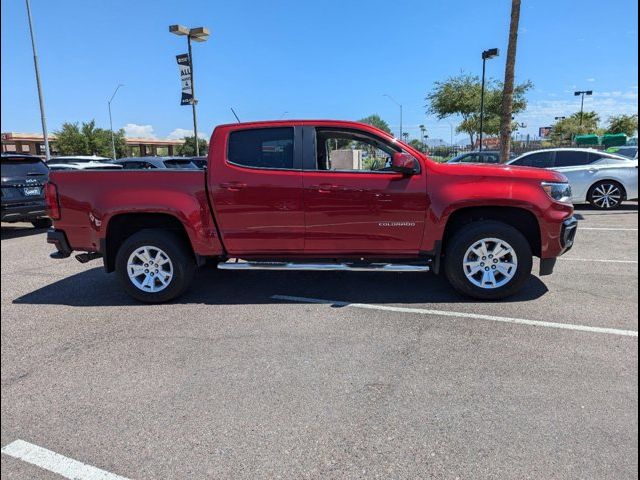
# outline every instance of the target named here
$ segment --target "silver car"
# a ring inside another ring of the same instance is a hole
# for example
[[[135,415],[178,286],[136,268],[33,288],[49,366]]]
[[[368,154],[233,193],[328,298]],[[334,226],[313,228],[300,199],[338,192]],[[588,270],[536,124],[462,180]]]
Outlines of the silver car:
[[[590,203],[594,208],[606,210],[619,208],[624,200],[634,200],[638,198],[638,160],[631,160],[624,157],[592,149],[568,148],[540,150],[526,153],[509,162],[508,165],[534,167],[550,169],[563,173],[568,178],[572,188],[572,199],[574,203]]]

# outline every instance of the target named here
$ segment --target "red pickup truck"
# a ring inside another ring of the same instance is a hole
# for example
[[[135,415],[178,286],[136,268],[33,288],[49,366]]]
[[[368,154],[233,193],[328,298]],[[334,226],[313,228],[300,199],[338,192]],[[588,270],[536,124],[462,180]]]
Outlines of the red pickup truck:
[[[46,239],[58,249],[52,256],[65,259],[75,250],[81,263],[101,256],[107,272],[115,271],[127,293],[144,302],[166,302],[185,292],[197,266],[215,262],[218,269],[323,270],[404,272],[423,271],[444,272],[455,289],[478,299],[499,299],[517,292],[530,277],[533,256],[540,257],[540,275],[552,274],[556,258],[572,247],[576,230],[569,184],[564,176],[548,170],[500,165],[438,164],[410,146],[369,125],[352,122],[304,120],[229,124],[217,127],[211,137],[207,168],[203,170],[53,171],[45,190],[48,213],[55,222]]]

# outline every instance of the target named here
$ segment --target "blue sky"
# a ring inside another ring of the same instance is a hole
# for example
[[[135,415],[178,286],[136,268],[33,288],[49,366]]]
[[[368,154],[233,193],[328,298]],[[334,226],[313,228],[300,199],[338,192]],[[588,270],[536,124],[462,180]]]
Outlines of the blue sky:
[[[179,106],[180,87],[175,55],[186,51],[186,41],[168,33],[169,23],[209,27],[213,34],[207,43],[193,45],[200,130],[208,133],[217,124],[235,121],[229,107],[234,107],[242,121],[279,118],[316,118],[357,119],[377,112],[398,131],[398,107],[382,94],[389,94],[404,105],[404,130],[418,137],[418,124],[426,124],[430,138],[450,139],[450,123],[456,126],[456,119],[440,121],[425,115],[424,98],[435,82],[462,71],[480,74],[482,49],[499,47],[503,55],[487,63],[488,76],[502,78],[507,40],[510,2],[506,0],[412,1],[277,1],[133,0],[125,1],[31,0],[49,127],[53,131],[66,121],[83,121],[95,118],[98,125],[108,128],[107,101],[118,83],[125,83],[113,103],[114,128],[124,127],[130,136],[178,137],[192,130],[190,107]],[[598,111],[603,120],[616,113],[637,113],[638,94],[638,13],[636,0],[523,0],[516,79],[534,82],[527,112],[518,117],[532,134],[558,117],[579,110],[579,99],[573,96],[574,89],[592,89],[596,94],[585,101],[585,108]],[[4,0],[2,4],[1,89],[1,131],[40,132],[39,113],[24,0]]]

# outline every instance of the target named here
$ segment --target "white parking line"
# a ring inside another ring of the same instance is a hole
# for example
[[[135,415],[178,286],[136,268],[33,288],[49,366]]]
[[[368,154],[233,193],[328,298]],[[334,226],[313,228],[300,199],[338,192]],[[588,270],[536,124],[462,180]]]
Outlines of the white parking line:
[[[22,440],[17,440],[1,448],[3,453],[57,474],[68,479],[79,480],[129,480],[126,478],[83,463]]]
[[[638,229],[636,228],[616,228],[594,227],[579,227],[579,231],[580,230],[605,231],[636,231],[637,233]]]
[[[406,313],[474,319],[534,326],[563,329],[624,336],[638,337],[638,331],[580,325],[541,321],[504,317],[471,313],[414,308],[388,306],[357,303],[302,297],[282,295],[272,295],[272,299],[282,300],[303,303],[325,304],[364,309],[368,309]]]
[[[623,260],[601,259],[592,259],[576,258],[566,257],[562,256],[564,257],[559,257],[560,260],[565,261],[571,261],[586,262],[593,263],[591,262],[612,263],[634,264],[638,264],[638,260]]]

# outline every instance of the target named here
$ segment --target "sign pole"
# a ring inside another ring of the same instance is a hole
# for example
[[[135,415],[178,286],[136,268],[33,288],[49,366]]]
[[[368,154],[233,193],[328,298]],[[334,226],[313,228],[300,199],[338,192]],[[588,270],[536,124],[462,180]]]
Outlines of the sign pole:
[[[191,35],[187,35],[188,45],[188,50],[190,65],[191,76],[191,80],[192,100],[191,99],[194,130],[195,146],[196,156],[200,156],[199,150],[199,146],[197,125],[197,121],[196,106],[197,102],[195,94],[194,79],[194,71],[192,54],[191,39]]]

